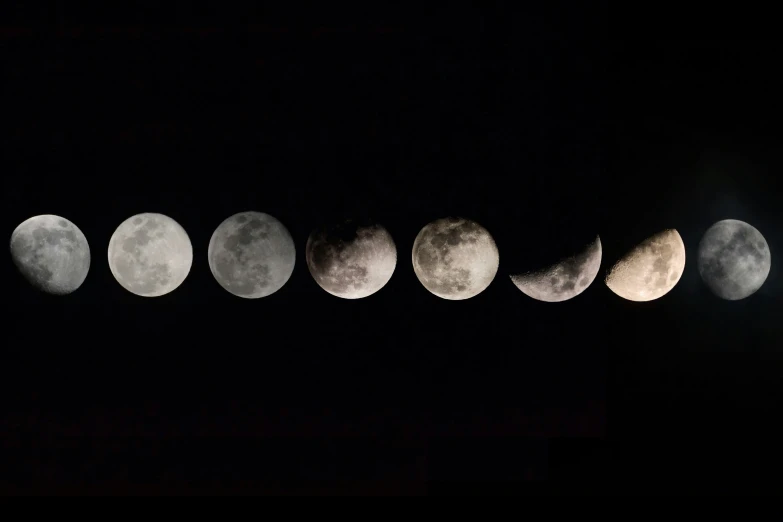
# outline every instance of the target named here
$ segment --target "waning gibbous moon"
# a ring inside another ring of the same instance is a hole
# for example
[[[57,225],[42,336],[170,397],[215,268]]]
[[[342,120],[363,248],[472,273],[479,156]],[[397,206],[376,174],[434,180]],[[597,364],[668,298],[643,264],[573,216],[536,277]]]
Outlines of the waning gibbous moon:
[[[338,225],[317,229],[309,236],[306,248],[306,255],[309,271],[319,286],[332,295],[347,299],[357,299],[367,297],[377,292],[387,284],[395,270],[397,259],[396,246],[389,232],[378,223],[360,223],[350,220]]]
[[[627,300],[641,302],[650,301],[660,298],[672,290],[678,283],[684,271],[685,263],[685,246],[679,233],[672,228],[653,235],[635,247],[621,258],[611,269],[605,279],[606,285],[617,295]]]
[[[602,248],[600,237],[597,237],[580,252],[570,257],[564,259],[546,268],[537,271],[509,276],[518,289],[530,297],[545,302],[562,302],[578,296],[590,286],[597,276],[600,269],[602,258]]]
[[[464,300],[475,296],[484,291],[493,281],[499,266],[499,252],[494,239],[486,229],[474,221],[457,217],[450,217],[434,221],[426,225],[417,236],[414,242],[412,257],[414,272],[424,287],[436,296],[449,300]]]
[[[111,238],[108,251],[109,265],[112,273],[119,284],[133,294],[145,297],[157,297],[165,295],[177,289],[185,280],[191,269],[193,257],[192,245],[186,232],[176,221],[162,214],[145,213],[131,217],[120,225]]]
[[[768,277],[771,267],[771,253],[766,240],[756,228],[744,222],[736,220],[723,220],[713,225],[704,235],[699,246],[698,268],[704,282],[716,296],[728,300],[740,300],[748,297],[760,289]]]
[[[13,262],[27,281],[43,292],[55,295],[67,295],[77,290],[84,282],[90,269],[91,257],[90,249],[86,238],[79,228],[67,219],[52,215],[42,215],[28,219],[17,227],[11,236],[10,249]]]
[[[210,242],[208,252],[209,265],[213,275],[217,281],[225,290],[241,298],[254,299],[265,297],[274,293],[284,286],[293,273],[296,256],[296,251],[293,239],[285,226],[273,216],[259,212],[244,212],[228,217],[215,231]]]

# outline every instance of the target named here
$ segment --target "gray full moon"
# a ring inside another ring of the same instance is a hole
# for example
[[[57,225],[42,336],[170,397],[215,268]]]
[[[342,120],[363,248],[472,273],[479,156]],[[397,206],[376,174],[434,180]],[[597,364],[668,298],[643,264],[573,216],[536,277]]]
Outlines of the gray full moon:
[[[608,287],[619,296],[631,301],[643,302],[658,299],[672,290],[678,283],[684,271],[685,263],[685,248],[681,237],[675,229],[669,229],[656,234],[639,244],[621,258],[610,270],[605,281]]]
[[[599,236],[580,252],[539,271],[509,276],[517,288],[530,297],[545,302],[562,302],[577,296],[586,290],[595,279],[600,269],[602,257],[602,248]]]
[[[242,298],[253,299],[269,296],[284,286],[291,276],[294,268],[296,255],[294,242],[289,232],[281,222],[268,214],[257,212],[244,212],[232,216],[221,223],[214,233],[209,244],[208,255],[209,265],[214,277],[223,288],[234,295]]]
[[[75,225],[65,218],[52,215],[41,215],[27,220],[18,226],[12,234],[10,244],[11,255],[14,263],[25,278],[35,287],[47,293],[58,295],[67,295],[78,289],[84,282],[89,272],[91,257],[89,246],[85,236]]]
[[[700,242],[698,256],[698,267],[702,279],[715,295],[726,300],[740,300],[748,297],[761,288],[768,276],[771,266],[771,253],[766,240],[756,228],[744,222],[735,220],[723,220],[713,225],[705,234]]]
[[[355,299],[367,297],[379,291],[391,278],[396,266],[397,256],[396,246],[389,232],[380,224],[360,224],[349,221],[339,225],[314,231],[309,237],[306,248],[306,257],[309,270],[316,282],[327,292],[338,297],[349,299]]]
[[[145,297],[156,297],[166,295],[179,287],[189,274],[192,265],[193,253],[191,242],[185,230],[174,220],[164,215],[152,213],[145,213],[131,217],[120,225],[111,238],[108,251],[108,258],[111,271],[118,283],[133,294]]]
[[[489,286],[497,273],[499,265],[499,253],[496,243],[488,231],[476,222],[464,218],[450,217],[437,220],[426,225],[417,236],[414,243],[412,257],[415,274],[425,288],[438,297],[449,300],[463,300],[476,296]]]

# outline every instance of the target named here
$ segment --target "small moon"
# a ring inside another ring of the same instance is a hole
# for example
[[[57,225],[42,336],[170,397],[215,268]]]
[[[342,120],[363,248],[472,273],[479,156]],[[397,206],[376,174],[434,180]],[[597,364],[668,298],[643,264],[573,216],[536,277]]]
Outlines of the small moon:
[[[291,276],[295,265],[296,252],[294,242],[288,230],[279,220],[267,214],[258,212],[244,212],[232,216],[221,223],[214,233],[209,244],[208,255],[209,265],[213,275],[219,284],[230,293],[241,298],[254,299],[265,297],[274,293],[284,286]]]
[[[336,226],[315,230],[308,239],[306,250],[306,257],[309,271],[319,286],[332,295],[347,299],[355,299],[367,297],[377,292],[388,283],[396,267],[397,255],[396,245],[388,231],[380,224],[359,224],[351,220]]]
[[[417,236],[414,243],[412,257],[415,274],[424,287],[436,296],[449,300],[463,300],[476,296],[489,286],[497,273],[499,265],[499,252],[494,239],[486,229],[474,221],[457,217],[450,217],[437,220],[426,225]]]
[[[528,273],[509,276],[517,288],[530,297],[545,302],[561,302],[574,298],[586,290],[595,279],[600,269],[602,257],[602,248],[600,237],[596,237],[583,251],[541,270]]]
[[[760,289],[766,280],[771,268],[771,253],[766,240],[756,228],[744,222],[736,220],[723,220],[713,225],[705,234],[700,242],[698,256],[698,267],[702,279],[715,295],[725,300],[740,300],[748,297]]]
[[[675,229],[669,229],[652,236],[635,247],[618,261],[610,270],[605,281],[607,286],[620,297],[631,301],[642,302],[655,300],[665,295],[677,285],[684,271],[685,263],[685,248],[680,235]]]
[[[16,228],[11,237],[10,246],[11,255],[14,263],[22,274],[30,283],[41,291],[55,295],[67,295],[78,289],[84,282],[88,274],[91,261],[90,249],[86,238],[79,228],[65,218],[52,215],[43,215],[28,219]]]
[[[193,257],[192,245],[186,232],[176,221],[162,214],[145,213],[131,217],[120,225],[111,238],[108,251],[109,265],[112,273],[119,284],[133,294],[144,297],[157,297],[165,295],[177,289],[185,280],[191,269]]]

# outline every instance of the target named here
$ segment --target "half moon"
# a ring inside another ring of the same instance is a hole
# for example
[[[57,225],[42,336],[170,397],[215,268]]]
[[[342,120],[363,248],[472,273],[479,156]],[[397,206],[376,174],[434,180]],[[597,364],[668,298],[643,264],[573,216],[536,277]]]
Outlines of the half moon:
[[[605,279],[606,284],[615,294],[630,301],[643,302],[655,300],[667,294],[677,285],[684,271],[685,263],[685,246],[679,233],[672,228],[653,235],[635,247],[621,258],[611,269]]]
[[[530,297],[543,302],[561,302],[574,298],[586,290],[593,282],[597,276],[600,269],[602,258],[602,244],[598,236],[579,253],[564,259],[546,268],[537,271],[509,276],[516,287]]]

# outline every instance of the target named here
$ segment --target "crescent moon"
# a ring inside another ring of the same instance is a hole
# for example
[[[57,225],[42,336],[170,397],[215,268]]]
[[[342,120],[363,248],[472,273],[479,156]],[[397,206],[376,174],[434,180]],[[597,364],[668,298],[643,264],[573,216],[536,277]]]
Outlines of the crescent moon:
[[[574,298],[586,290],[593,282],[597,276],[600,269],[602,258],[602,245],[598,236],[580,252],[539,271],[509,276],[519,290],[534,299],[546,302],[561,302]]]

